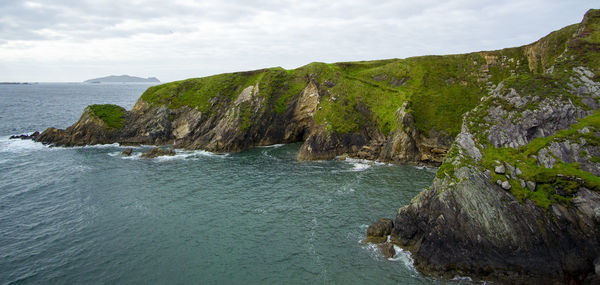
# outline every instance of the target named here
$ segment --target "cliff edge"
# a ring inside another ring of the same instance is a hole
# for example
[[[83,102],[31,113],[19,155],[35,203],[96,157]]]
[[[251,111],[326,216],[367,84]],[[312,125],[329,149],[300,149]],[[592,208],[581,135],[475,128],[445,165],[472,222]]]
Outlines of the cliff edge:
[[[416,267],[423,273],[451,277],[458,275],[510,283],[529,284],[600,284],[600,112],[598,108],[600,100],[600,10],[589,10],[581,24],[567,27],[525,48],[532,74],[517,74],[506,79],[487,95],[478,106],[464,115],[462,127],[438,172],[432,186],[422,192],[407,206],[399,209],[391,236],[391,241],[412,251]]]

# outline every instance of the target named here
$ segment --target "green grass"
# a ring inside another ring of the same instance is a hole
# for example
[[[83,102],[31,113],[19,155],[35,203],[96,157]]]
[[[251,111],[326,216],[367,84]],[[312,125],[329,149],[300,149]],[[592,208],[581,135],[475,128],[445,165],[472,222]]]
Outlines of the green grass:
[[[125,113],[125,109],[119,106],[110,104],[104,104],[100,105],[93,105],[89,106],[91,110],[93,115],[102,120],[106,125],[108,129],[118,129],[122,128],[125,120],[124,117]]]

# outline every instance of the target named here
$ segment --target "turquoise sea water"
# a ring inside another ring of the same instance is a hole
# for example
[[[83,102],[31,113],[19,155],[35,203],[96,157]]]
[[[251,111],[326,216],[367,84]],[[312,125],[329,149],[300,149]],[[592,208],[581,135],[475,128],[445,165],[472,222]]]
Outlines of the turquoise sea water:
[[[433,169],[389,165],[356,160],[311,162],[297,162],[295,158],[299,144],[255,148],[238,154],[216,155],[208,152],[178,150],[175,157],[140,159],[139,155],[147,146],[135,148],[133,157],[120,157],[123,148],[116,145],[69,148],[50,148],[34,142],[8,139],[9,135],[31,132],[53,126],[64,128],[76,121],[86,105],[100,103],[114,103],[130,109],[149,84],[37,84],[33,85],[0,85],[0,284],[367,284],[429,284],[437,281],[423,277],[413,269],[408,254],[400,253],[390,261],[378,255],[373,246],[360,243],[368,225],[381,217],[393,218],[397,209],[430,184],[435,174]]]

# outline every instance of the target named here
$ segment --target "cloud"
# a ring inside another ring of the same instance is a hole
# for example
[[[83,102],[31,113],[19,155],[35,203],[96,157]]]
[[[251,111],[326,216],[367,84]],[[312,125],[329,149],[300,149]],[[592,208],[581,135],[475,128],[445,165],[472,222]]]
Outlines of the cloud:
[[[57,80],[78,81],[91,77],[115,73],[128,73],[141,76],[157,76],[163,80],[173,80],[225,72],[273,66],[292,68],[314,61],[328,62],[403,57],[428,54],[446,54],[507,47],[529,43],[553,30],[580,20],[589,5],[586,1],[506,1],[470,0],[448,1],[427,0],[419,1],[368,1],[364,0],[322,1],[261,0],[257,1],[226,0],[216,1],[195,1],[189,0],[157,1],[125,0],[121,1],[61,0],[0,1],[0,81],[53,81]],[[42,72],[59,68],[62,72]]]

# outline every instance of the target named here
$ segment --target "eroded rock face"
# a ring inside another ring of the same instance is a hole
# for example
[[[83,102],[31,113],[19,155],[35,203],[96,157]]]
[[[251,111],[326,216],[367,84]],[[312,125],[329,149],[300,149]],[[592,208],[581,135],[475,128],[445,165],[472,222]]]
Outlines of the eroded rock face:
[[[390,138],[383,146],[380,156],[386,160],[395,160],[406,163],[419,160],[420,153],[417,144],[416,139],[418,135],[415,125],[414,117],[411,113],[407,111],[407,102],[396,112],[397,125],[400,126],[392,133]]]
[[[600,20],[600,12],[589,12],[572,40],[551,67],[544,67],[544,60],[539,57],[544,45],[534,45],[528,50],[529,66],[535,72],[540,69],[546,75],[526,77],[528,84],[501,83],[482,99],[481,104],[464,116],[462,129],[431,186],[415,197],[408,206],[399,209],[390,241],[411,251],[417,268],[427,274],[450,277],[458,275],[510,284],[594,284],[600,279],[596,269],[600,255],[600,189],[596,181],[600,168],[597,157],[600,146],[600,134],[597,123],[600,92],[598,77],[591,69],[599,70],[597,66],[573,66],[581,62],[577,57],[587,55],[569,50],[577,47],[590,30],[584,25],[591,17]],[[588,43],[592,49],[585,52],[596,54],[598,43]]]
[[[537,167],[551,169],[559,164],[577,163],[582,170],[594,175],[600,171],[600,165],[592,158],[599,151],[598,136],[583,139],[582,135],[592,133],[596,128],[577,130],[575,126],[579,119],[597,114],[580,105],[568,104],[574,97],[558,97],[536,101],[535,96],[500,86],[474,110],[465,115],[462,131],[453,145],[456,151],[446,159],[444,165],[453,165],[451,175],[438,175],[432,186],[415,197],[408,206],[399,209],[391,237],[391,241],[412,251],[416,267],[424,273],[449,277],[457,275],[522,284],[582,283],[597,279],[594,262],[600,255],[600,193],[580,177],[558,173],[554,176],[547,176],[540,182],[552,187],[551,195],[558,195],[571,201],[566,204],[554,199],[546,209],[532,198],[516,198],[512,188],[520,186],[523,191],[540,191],[536,182],[523,179],[524,171],[516,165],[525,161],[493,161],[485,168],[483,159],[487,148],[499,149],[525,147],[538,137],[553,137],[544,146],[527,158],[537,162]],[[588,98],[600,98],[600,92],[576,92],[571,89],[571,94]],[[499,94],[508,94],[513,103],[506,104],[505,100],[489,101]],[[529,108],[527,115],[517,116],[520,108]],[[571,136],[557,132],[561,129],[570,129]],[[536,102],[536,104],[515,106],[521,102]],[[491,145],[482,142],[487,137]],[[443,165],[439,171],[448,171]],[[533,126],[537,131],[531,132]]]
[[[60,146],[70,146],[117,143],[128,145],[172,145],[178,148],[189,149],[202,149],[218,153],[227,152],[237,152],[256,146],[284,143],[303,142],[297,157],[301,160],[328,160],[344,153],[351,157],[400,163],[425,164],[440,164],[451,143],[451,137],[434,131],[426,135],[419,133],[416,128],[413,115],[404,104],[396,113],[398,127],[391,134],[383,136],[374,122],[369,122],[356,132],[340,134],[329,130],[315,122],[314,116],[318,110],[323,90],[314,79],[308,77],[306,85],[299,94],[290,101],[282,113],[276,112],[264,96],[260,96],[258,84],[241,89],[237,97],[229,102],[222,98],[217,98],[211,102],[211,113],[203,113],[188,106],[171,109],[164,105],[150,105],[140,98],[130,112],[124,110],[124,125],[117,129],[109,129],[103,121],[93,115],[89,109],[84,110],[82,116],[75,124],[64,130],[50,128],[43,132],[36,140],[45,143]],[[360,105],[359,111],[365,120],[372,116],[367,105]],[[333,87],[332,83],[323,88]]]

